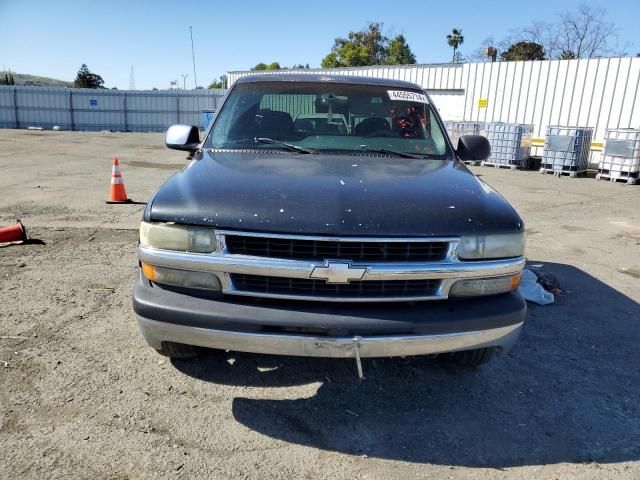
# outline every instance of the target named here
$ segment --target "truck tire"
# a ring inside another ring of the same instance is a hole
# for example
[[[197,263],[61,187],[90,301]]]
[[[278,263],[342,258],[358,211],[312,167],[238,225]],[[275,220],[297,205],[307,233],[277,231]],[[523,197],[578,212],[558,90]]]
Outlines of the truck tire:
[[[179,343],[171,342],[161,342],[161,349],[158,349],[157,352],[162,355],[174,359],[189,359],[194,358],[198,355],[198,351],[196,347],[189,345]]]
[[[484,348],[450,353],[441,357],[447,363],[462,367],[471,368],[487,363],[491,358],[494,352],[494,348],[488,347],[490,348]]]

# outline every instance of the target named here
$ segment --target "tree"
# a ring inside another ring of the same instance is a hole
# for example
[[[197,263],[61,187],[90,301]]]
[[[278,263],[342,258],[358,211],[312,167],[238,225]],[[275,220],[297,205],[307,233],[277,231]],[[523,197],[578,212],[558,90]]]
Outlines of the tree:
[[[90,71],[86,64],[82,64],[80,68],[74,81],[74,88],[90,88],[95,89],[100,88],[104,88],[104,81],[101,76]]]
[[[459,51],[457,51],[454,56],[453,61],[453,63],[464,63],[466,60],[463,54]]]
[[[309,69],[310,67],[308,63],[306,64],[297,64],[292,66],[291,68],[294,69]]]
[[[458,28],[453,28],[451,33],[446,36],[448,45],[453,48],[453,52],[452,63],[456,63],[456,53],[458,49],[464,42],[464,37],[462,34],[462,29]]]
[[[15,85],[15,80],[13,74],[14,73],[9,72],[4,74],[4,78],[0,77],[0,85]]]
[[[256,65],[252,68],[251,67],[251,71],[258,71],[273,70],[277,70],[281,69],[279,62],[273,62],[270,64],[266,64],[261,62]]]
[[[558,58],[561,52],[558,44],[557,25],[543,22],[535,22],[523,28],[521,34],[513,34],[509,42],[501,45],[502,49],[506,50],[510,44],[520,41],[535,43],[541,45],[547,59]]]
[[[219,80],[215,80],[206,88],[211,89],[218,89],[225,88],[227,76],[223,75],[219,77]]]
[[[337,53],[331,52],[322,59],[321,64],[321,68],[335,68],[345,66],[343,62],[339,59]]]
[[[336,38],[331,51],[321,62],[322,68],[357,66],[378,65],[383,64],[386,57],[386,45],[388,41],[387,37],[382,34],[382,23],[371,22],[365,30],[359,31],[350,31],[346,38]]]
[[[405,37],[400,34],[391,40],[388,45],[386,63],[390,65],[397,65],[416,64],[416,58],[406,41]]]
[[[12,72],[9,72],[4,74],[4,78],[0,78],[0,85],[15,85],[15,80],[14,76]]]
[[[413,64],[416,60],[404,36],[400,34],[391,40],[382,33],[383,24],[379,22],[372,22],[364,29],[360,31],[350,31],[346,38],[335,38],[331,52],[320,62],[323,68],[347,67],[360,66],[394,64]]]
[[[561,59],[590,58],[613,54],[625,55],[624,49],[617,49],[618,30],[613,23],[607,20],[606,10],[599,8],[595,9],[583,4],[576,11],[560,14],[557,21],[552,23],[536,22],[517,30],[512,30],[510,34],[496,45],[500,51],[505,51],[515,44],[522,42],[533,43],[541,46],[547,59]],[[628,43],[625,47],[629,47]]]
[[[521,41],[511,45],[508,49],[501,54],[502,59],[505,61],[516,61],[539,60],[545,60],[545,55],[544,48],[539,44],[532,42]]]
[[[576,53],[570,50],[563,50],[558,57],[559,59],[564,60],[568,60],[575,59],[579,58]]]
[[[609,46],[609,42],[617,38],[617,29],[614,24],[606,20],[606,10],[599,8],[595,9],[583,4],[578,7],[578,12],[567,12],[561,15],[558,27],[558,45],[561,52],[561,57],[580,58],[590,58],[605,55],[612,52]]]

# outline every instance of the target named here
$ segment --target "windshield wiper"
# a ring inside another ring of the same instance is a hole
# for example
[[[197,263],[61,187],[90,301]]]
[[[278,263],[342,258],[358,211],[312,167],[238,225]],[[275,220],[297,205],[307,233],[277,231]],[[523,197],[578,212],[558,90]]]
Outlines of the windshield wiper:
[[[257,143],[262,143],[276,145],[284,148],[290,151],[295,151],[301,153],[310,154],[314,154],[319,153],[315,150],[314,150],[299,146],[281,141],[265,137],[258,137],[253,140]]]
[[[366,146],[362,146],[360,151],[365,152],[386,154],[396,156],[403,158],[420,159],[424,159],[425,157],[404,152],[387,149],[381,148],[371,148]]]

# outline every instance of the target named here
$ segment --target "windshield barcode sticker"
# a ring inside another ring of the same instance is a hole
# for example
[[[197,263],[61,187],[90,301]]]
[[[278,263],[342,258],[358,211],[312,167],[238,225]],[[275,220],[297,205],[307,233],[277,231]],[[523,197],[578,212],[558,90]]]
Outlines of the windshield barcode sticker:
[[[428,103],[427,96],[423,94],[411,91],[406,91],[388,90],[388,95],[391,100],[400,101],[404,101],[424,103]]]

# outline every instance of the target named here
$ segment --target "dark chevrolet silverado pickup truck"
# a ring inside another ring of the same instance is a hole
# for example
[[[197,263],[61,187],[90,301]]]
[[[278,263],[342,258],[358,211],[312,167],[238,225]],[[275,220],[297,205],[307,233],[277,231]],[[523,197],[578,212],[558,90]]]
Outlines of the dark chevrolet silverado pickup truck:
[[[517,289],[524,264],[524,221],[503,197],[471,173],[461,160],[487,158],[491,150],[485,137],[463,135],[455,150],[427,93],[414,83],[368,78],[290,74],[243,77],[233,85],[201,141],[197,127],[176,124],[166,132],[166,146],[190,152],[191,161],[157,190],[147,204],[140,230],[140,273],[134,288],[133,305],[143,337],[162,354],[179,359],[196,356],[198,347],[271,354],[355,358],[360,372],[360,358],[436,354],[459,365],[472,366],[488,361],[494,351],[507,351],[518,338],[527,308]]]

